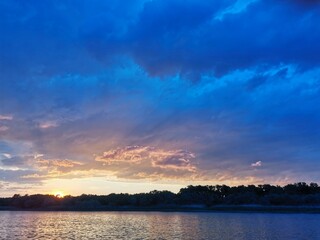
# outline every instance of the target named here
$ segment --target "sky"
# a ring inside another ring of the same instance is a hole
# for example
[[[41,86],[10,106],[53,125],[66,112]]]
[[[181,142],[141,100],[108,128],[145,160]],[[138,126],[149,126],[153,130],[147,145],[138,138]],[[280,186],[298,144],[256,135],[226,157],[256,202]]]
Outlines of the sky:
[[[294,182],[320,182],[320,156],[320,0],[130,0],[126,1],[110,0],[42,0],[0,0],[0,196],[11,196],[16,193],[23,194],[63,192],[74,195],[85,193],[95,194],[148,192],[154,189],[176,191],[190,184],[217,184],[240,185],[269,183],[281,185]]]

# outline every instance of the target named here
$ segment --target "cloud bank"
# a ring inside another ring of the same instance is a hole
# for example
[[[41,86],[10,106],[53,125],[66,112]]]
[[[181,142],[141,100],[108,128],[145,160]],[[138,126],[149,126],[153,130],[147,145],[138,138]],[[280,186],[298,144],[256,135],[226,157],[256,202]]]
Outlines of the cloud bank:
[[[123,180],[138,179],[142,182],[167,180],[187,182],[194,181],[235,183],[285,183],[291,181],[319,181],[320,132],[318,126],[320,119],[320,78],[320,31],[319,26],[320,6],[318,1],[234,0],[222,1],[170,0],[135,0],[125,4],[115,1],[37,1],[4,0],[0,4],[1,22],[0,63],[0,185],[9,188],[7,184],[38,184],[50,179],[94,177],[113,177]]]

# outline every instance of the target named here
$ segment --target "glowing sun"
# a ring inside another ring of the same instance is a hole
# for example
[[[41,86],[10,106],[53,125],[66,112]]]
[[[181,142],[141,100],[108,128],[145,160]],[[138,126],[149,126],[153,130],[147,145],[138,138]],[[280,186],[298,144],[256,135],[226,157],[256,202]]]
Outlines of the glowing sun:
[[[57,191],[53,193],[54,196],[58,198],[63,198],[64,197],[64,193],[60,191]]]

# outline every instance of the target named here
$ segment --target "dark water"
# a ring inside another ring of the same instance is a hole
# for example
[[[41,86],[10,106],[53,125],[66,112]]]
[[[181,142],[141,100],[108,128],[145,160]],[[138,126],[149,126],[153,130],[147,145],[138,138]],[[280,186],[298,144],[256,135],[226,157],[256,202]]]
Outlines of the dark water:
[[[0,212],[0,239],[97,239],[123,239],[127,240],[132,239],[173,239],[194,240],[199,239],[218,240],[237,239],[242,240],[246,239],[259,240],[290,240],[303,239],[307,240],[320,239],[320,215],[314,214],[268,214],[246,213],[184,213],[136,212]]]

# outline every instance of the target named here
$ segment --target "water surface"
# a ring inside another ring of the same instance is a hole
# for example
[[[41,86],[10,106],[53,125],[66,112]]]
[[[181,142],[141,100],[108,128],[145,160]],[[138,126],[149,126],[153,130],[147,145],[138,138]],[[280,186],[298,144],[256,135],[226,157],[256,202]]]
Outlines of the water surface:
[[[320,239],[320,215],[316,214],[277,214],[255,213],[181,213],[139,212],[18,212],[0,211],[0,239],[98,239],[123,239],[127,240],[134,239],[138,240],[147,239],[173,239],[194,240],[198,239],[219,240],[239,239],[240,240],[286,240],[284,239],[294,240],[304,239],[307,240]]]

